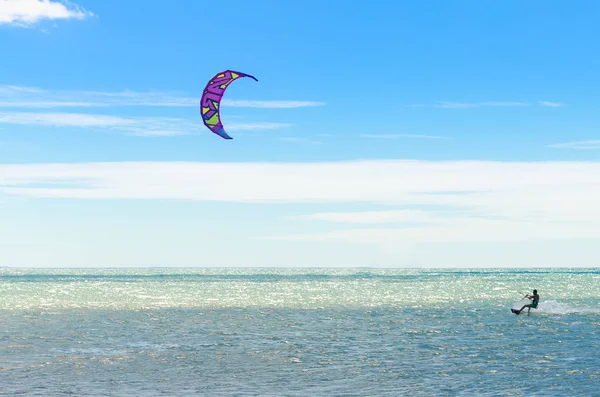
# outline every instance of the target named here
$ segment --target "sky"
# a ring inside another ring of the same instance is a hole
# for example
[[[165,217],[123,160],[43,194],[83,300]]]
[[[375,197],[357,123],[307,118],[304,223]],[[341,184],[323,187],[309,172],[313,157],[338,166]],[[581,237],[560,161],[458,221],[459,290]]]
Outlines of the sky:
[[[600,262],[600,97],[600,5],[596,0],[564,1],[508,1],[454,0],[357,2],[345,0],[288,2],[271,0],[214,2],[202,0],[157,1],[77,0],[0,0],[0,266],[53,267],[406,267],[596,267]],[[236,80],[227,89],[219,112],[231,140],[224,140],[204,127],[198,106],[202,91],[212,76],[227,68],[256,76]]]

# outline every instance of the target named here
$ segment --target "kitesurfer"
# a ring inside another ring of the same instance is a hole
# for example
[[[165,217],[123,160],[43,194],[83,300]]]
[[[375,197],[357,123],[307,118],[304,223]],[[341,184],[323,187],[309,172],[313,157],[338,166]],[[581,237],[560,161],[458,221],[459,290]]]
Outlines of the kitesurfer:
[[[532,300],[532,303],[524,305],[521,309],[515,312],[516,314],[520,314],[523,309],[528,308],[528,313],[530,312],[531,308],[537,308],[539,300],[539,296],[536,289],[533,290],[533,295],[527,295],[523,298],[526,298]]]

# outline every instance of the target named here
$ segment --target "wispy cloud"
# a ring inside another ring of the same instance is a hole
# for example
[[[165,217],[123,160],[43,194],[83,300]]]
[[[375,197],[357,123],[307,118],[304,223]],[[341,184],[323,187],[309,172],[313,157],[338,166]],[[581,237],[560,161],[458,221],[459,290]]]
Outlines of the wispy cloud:
[[[600,149],[600,140],[588,140],[586,141],[578,141],[563,143],[559,143],[555,144],[547,145],[548,147],[559,148],[573,149],[584,150],[591,150]]]
[[[282,100],[266,101],[244,100],[229,100],[224,98],[221,103],[223,106],[234,107],[262,108],[295,108],[308,107],[323,106],[326,104],[323,102],[307,101],[286,101]]]
[[[264,122],[262,123],[228,123],[226,128],[229,130],[243,131],[254,130],[278,129],[288,127],[292,125],[288,123],[274,123]]]
[[[201,93],[196,97],[190,97],[176,93],[160,92],[135,92],[131,91],[115,92],[81,91],[50,91],[34,87],[23,87],[6,85],[0,87],[0,107],[37,108],[82,107],[136,106],[159,107],[198,107]],[[269,108],[277,109],[325,106],[325,102],[284,100],[240,100],[224,98],[220,104],[224,107]]]
[[[196,133],[204,126],[200,123],[178,118],[118,117],[107,115],[102,115],[79,113],[60,113],[15,112],[11,113],[0,113],[0,124],[37,125],[56,127],[107,128],[138,136],[170,136]],[[270,130],[289,126],[289,124],[279,123],[228,123],[227,131]]]
[[[427,139],[450,139],[442,136],[431,135],[409,134],[360,134],[361,137],[379,139],[395,139],[406,138]]]
[[[85,10],[79,6],[65,1],[39,0],[2,0],[0,3],[0,25],[5,24],[23,27],[29,26],[43,20],[72,19],[82,19],[93,16],[94,14]]]
[[[285,142],[295,143],[314,144],[322,144],[323,142],[303,137],[282,137],[278,140]]]
[[[51,101],[37,101],[0,101],[0,108],[48,108],[71,107],[85,107],[104,106],[104,105],[87,102],[83,102]]]
[[[75,126],[80,127],[103,126],[121,126],[134,124],[134,120],[106,115],[100,115],[73,113],[46,113],[24,112],[17,112],[9,113],[5,112],[0,114],[0,123],[9,124],[34,125],[59,126]]]
[[[288,219],[303,220],[311,220],[332,222],[339,223],[360,223],[371,224],[384,223],[413,222],[421,223],[424,222],[438,222],[439,218],[432,217],[430,213],[420,210],[386,210],[384,211],[343,212],[326,212],[292,216],[287,217]]]
[[[369,244],[385,246],[398,244],[409,245],[423,243],[474,243],[515,242],[543,240],[578,239],[600,239],[599,222],[592,222],[584,224],[565,224],[542,221],[533,222],[529,221],[457,218],[453,224],[404,228],[355,228],[323,233],[314,233],[291,235],[261,236],[256,239],[310,242],[334,242],[356,244]]]
[[[413,108],[424,107],[432,107],[446,109],[465,109],[489,107],[525,107],[532,106],[532,104],[527,102],[513,101],[498,101],[476,102],[463,102],[441,101],[431,105],[419,104],[410,104],[404,106]],[[557,102],[541,101],[536,102],[541,106],[550,107],[559,107],[563,105]]]
[[[134,92],[130,91],[112,92],[61,90],[52,91],[34,87],[25,87],[10,85],[0,86],[0,107],[41,108],[76,107],[97,107],[120,106],[151,106],[174,107],[190,107],[199,105],[199,98],[187,97],[171,93],[155,92]]]
[[[521,102],[486,102],[472,103],[450,102],[439,102],[436,107],[440,108],[455,109],[476,108],[481,107],[521,107],[530,106],[530,104]]]
[[[561,103],[555,102],[543,101],[539,101],[539,104],[543,106],[550,107],[561,107],[562,105]]]
[[[577,196],[580,203],[582,197],[590,199],[600,193],[600,162],[520,162],[383,160],[304,163],[146,163],[127,162],[123,163],[54,164],[2,166],[0,184],[12,179],[11,175],[26,175],[30,178],[37,179],[52,175],[52,179],[69,178],[74,173],[105,182],[86,186],[104,195],[104,187],[109,185],[120,189],[110,191],[117,197],[144,198],[162,198],[164,194],[176,198],[203,200],[282,202],[360,202],[404,204],[466,206],[484,202],[496,205],[528,203],[538,208],[556,205],[563,211],[570,209],[581,211],[581,205],[565,206],[565,199],[574,197],[584,189],[592,195]],[[552,201],[543,199],[549,191],[557,192]],[[525,194],[536,199],[523,201],[519,194]],[[155,170],[161,170],[162,179],[156,179]],[[67,189],[60,194],[70,195],[71,191]],[[529,208],[522,215],[532,215]]]
[[[16,93],[25,93],[34,94],[44,92],[41,89],[33,87],[29,87],[10,85],[4,85],[0,86],[0,95],[10,95]]]
[[[506,162],[472,161],[350,161],[314,163],[229,163],[139,162],[64,164],[28,164],[0,165],[0,193],[36,197],[95,199],[173,199],[251,203],[349,203],[394,205],[396,209],[389,211],[366,211],[362,213],[319,213],[308,215],[308,219],[341,223],[359,223],[410,222],[427,224],[382,228],[355,228],[319,234],[264,236],[268,238],[308,241],[337,241],[369,243],[460,241],[505,241],[564,238],[600,238],[600,162]],[[426,206],[436,211],[406,211],[407,206]]]

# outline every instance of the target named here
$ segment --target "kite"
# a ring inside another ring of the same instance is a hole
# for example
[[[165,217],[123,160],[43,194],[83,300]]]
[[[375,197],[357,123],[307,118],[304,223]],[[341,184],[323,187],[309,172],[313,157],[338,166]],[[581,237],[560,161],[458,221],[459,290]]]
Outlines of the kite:
[[[254,76],[239,72],[230,70],[226,70],[217,74],[209,81],[204,90],[200,102],[200,109],[203,119],[204,125],[210,129],[214,133],[225,139],[233,139],[225,132],[219,113],[220,103],[226,88],[234,81],[243,77],[249,77],[258,81]]]

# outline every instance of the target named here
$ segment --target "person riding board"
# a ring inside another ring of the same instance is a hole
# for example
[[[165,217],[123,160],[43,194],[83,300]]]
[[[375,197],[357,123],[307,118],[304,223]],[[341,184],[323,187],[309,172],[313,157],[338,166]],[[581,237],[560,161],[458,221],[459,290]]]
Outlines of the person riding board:
[[[536,289],[533,290],[533,295],[526,295],[525,298],[531,299],[533,303],[524,305],[520,310],[514,312],[517,314],[519,314],[526,308],[528,308],[528,313],[530,312],[531,308],[537,308],[539,300],[539,296]]]

